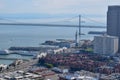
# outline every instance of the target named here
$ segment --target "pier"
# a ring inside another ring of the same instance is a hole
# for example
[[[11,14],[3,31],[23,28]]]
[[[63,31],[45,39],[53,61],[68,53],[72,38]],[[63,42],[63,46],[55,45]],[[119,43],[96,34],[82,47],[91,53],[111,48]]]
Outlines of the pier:
[[[1,61],[1,59],[4,60],[20,60],[19,58],[0,58]],[[27,61],[29,61],[29,59],[22,59],[22,60]]]

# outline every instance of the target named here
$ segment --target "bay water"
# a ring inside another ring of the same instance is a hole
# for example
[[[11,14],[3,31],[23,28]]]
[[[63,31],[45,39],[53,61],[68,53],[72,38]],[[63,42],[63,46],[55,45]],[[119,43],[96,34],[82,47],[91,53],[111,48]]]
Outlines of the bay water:
[[[37,47],[42,43],[47,40],[65,39],[67,39],[74,40],[75,38],[75,32],[79,30],[78,29],[77,27],[59,27],[55,26],[57,27],[41,26],[29,26],[13,25],[0,25],[0,50],[2,50],[10,48],[11,46],[24,47]],[[88,32],[91,31],[106,31],[106,29],[104,28],[82,28],[81,31],[81,33],[86,34],[81,36],[82,39],[88,39],[93,40],[94,35],[89,35]],[[9,55],[0,55],[0,57],[11,58],[13,57],[13,58],[15,57],[22,58],[26,59],[31,58],[33,57],[25,56],[21,56],[16,54],[13,54]],[[14,61],[12,60],[0,60],[0,64],[9,64]]]

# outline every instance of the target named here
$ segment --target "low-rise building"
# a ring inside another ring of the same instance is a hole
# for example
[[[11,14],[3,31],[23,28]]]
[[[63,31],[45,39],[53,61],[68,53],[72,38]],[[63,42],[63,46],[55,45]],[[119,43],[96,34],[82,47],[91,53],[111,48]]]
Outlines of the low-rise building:
[[[5,70],[8,66],[4,64],[0,64],[0,71]]]
[[[48,45],[59,46],[60,48],[65,47],[69,48],[73,47],[77,46],[76,45],[75,41],[68,40],[62,39],[58,39],[55,41],[47,41],[41,45]]]
[[[107,54],[112,55],[118,52],[118,37],[112,36],[105,35],[101,36],[95,36],[94,39],[94,53],[103,54]]]
[[[42,52],[38,54],[36,54],[35,58],[39,58],[46,57],[47,56],[47,52]]]
[[[66,74],[59,75],[59,80],[100,80],[98,78],[98,74],[93,73],[86,71],[85,71],[81,70],[83,71],[78,71],[74,73]]]
[[[32,73],[21,71],[17,71],[8,73],[7,74],[2,76],[3,80],[5,79],[6,80],[37,80],[42,79],[44,78],[40,75]],[[0,80],[1,80],[1,79],[0,78]]]
[[[63,68],[55,67],[51,69],[54,71],[60,73],[68,73],[69,71],[69,69],[65,68]]]

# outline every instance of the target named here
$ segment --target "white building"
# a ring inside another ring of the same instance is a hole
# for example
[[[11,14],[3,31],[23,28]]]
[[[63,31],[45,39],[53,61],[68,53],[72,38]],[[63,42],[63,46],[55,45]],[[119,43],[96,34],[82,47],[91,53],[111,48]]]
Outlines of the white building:
[[[104,35],[102,36],[95,36],[94,39],[94,53],[107,54],[114,54],[118,52],[118,39],[119,41],[118,37],[112,36]]]
[[[39,59],[38,58],[46,57],[47,56],[47,52],[42,52],[39,54],[35,55],[35,58]]]
[[[67,51],[67,47],[62,47],[64,48],[60,48],[53,50],[54,55],[55,54],[60,53],[63,53],[66,49]]]
[[[100,80],[98,78],[98,74],[87,71],[86,71],[80,70],[82,71],[78,71],[74,73],[62,74],[59,75],[59,79],[62,80]]]
[[[52,68],[53,71],[61,73],[68,73],[69,71],[69,69],[65,68],[53,67],[55,68]]]
[[[0,69],[3,70],[7,68],[8,66],[4,64],[0,64]],[[0,80],[1,80],[1,79],[0,78]]]

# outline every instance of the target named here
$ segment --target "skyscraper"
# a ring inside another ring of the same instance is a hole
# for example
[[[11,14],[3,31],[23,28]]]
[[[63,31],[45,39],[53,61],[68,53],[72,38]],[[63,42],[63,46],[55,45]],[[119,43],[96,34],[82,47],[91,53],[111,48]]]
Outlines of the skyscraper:
[[[120,51],[120,6],[110,6],[108,7],[107,18],[107,34],[113,36],[117,36],[119,39],[119,53]]]
[[[75,46],[78,47],[78,32],[76,30],[75,39]]]

